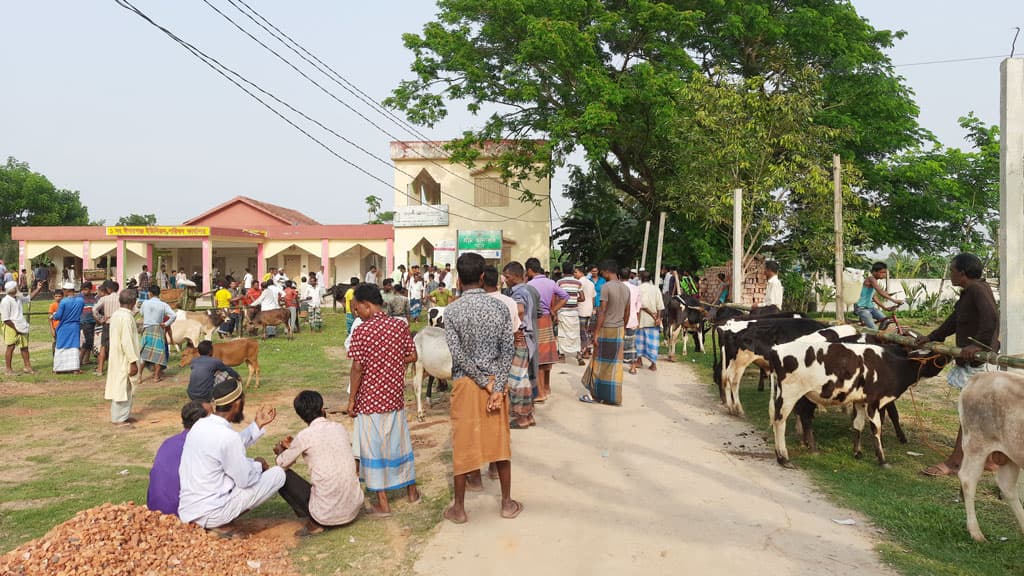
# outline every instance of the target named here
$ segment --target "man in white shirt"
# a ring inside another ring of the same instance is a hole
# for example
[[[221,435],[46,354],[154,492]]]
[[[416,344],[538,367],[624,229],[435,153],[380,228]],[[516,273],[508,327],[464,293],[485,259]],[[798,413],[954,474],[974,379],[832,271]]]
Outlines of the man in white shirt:
[[[371,266],[369,270],[366,274],[364,278],[364,282],[370,284],[377,284],[377,266]]]
[[[279,289],[283,291],[285,284],[289,278],[285,273],[284,269],[280,269],[277,273],[273,278],[273,282]]]
[[[594,301],[596,297],[596,289],[593,282],[586,274],[585,266],[577,264],[574,268],[573,276],[581,283],[581,294],[585,297],[577,303],[577,312],[579,319],[579,325],[581,348],[578,360],[583,360],[589,358],[592,346],[592,338],[591,329],[593,325],[592,318],[594,314]]]
[[[0,305],[0,334],[6,347],[5,358],[5,372],[8,376],[14,374],[12,363],[15,348],[20,348],[24,373],[33,373],[30,362],[30,357],[28,345],[29,325],[23,313],[22,304],[29,301],[39,293],[45,282],[38,282],[36,288],[29,297],[22,296],[18,291],[17,283],[13,280],[4,284],[4,295]]]
[[[767,313],[781,311],[783,303],[784,289],[782,284],[778,276],[779,266],[777,262],[773,261],[766,261],[764,269],[767,277],[767,282],[765,294],[760,310]]]
[[[300,302],[304,303],[307,308],[309,324],[312,329],[318,330],[322,329],[321,305],[325,292],[324,288],[320,285],[316,276],[311,274],[308,283],[302,285],[300,292]]]
[[[261,311],[265,311],[276,310],[280,308],[280,300],[283,295],[283,291],[272,280],[264,282],[263,289],[260,295],[250,306],[259,306]],[[265,329],[266,336],[271,337],[276,336],[276,326],[266,326]]]
[[[247,291],[252,287],[253,281],[253,276],[249,268],[245,268],[245,273],[243,279],[243,288]]]
[[[215,385],[213,392],[214,412],[196,422],[186,437],[179,469],[180,491],[179,516],[184,523],[193,522],[207,529],[220,527],[231,522],[241,514],[265,502],[285,485],[285,471],[279,467],[270,467],[263,458],[251,459],[246,456],[246,448],[263,435],[263,428],[276,417],[276,409],[261,408],[252,425],[240,435],[231,426],[243,421],[245,400],[241,385],[237,380],[229,378]]]

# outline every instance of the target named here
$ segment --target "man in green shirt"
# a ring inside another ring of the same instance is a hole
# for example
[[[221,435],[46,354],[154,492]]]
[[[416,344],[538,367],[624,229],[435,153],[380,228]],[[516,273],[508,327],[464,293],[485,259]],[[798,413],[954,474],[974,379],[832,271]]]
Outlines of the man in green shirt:
[[[444,307],[448,306],[452,298],[452,293],[448,291],[444,282],[440,282],[438,288],[429,294],[429,298],[434,307]]]

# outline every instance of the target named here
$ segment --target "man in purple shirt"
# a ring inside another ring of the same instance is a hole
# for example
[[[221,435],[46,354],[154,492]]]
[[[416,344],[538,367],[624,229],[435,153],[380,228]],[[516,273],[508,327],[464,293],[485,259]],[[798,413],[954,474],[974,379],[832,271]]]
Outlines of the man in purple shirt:
[[[184,445],[188,432],[197,421],[207,415],[207,411],[202,401],[198,400],[192,400],[183,406],[181,412],[183,431],[165,440],[158,450],[150,474],[150,482],[147,495],[147,507],[151,510],[173,515],[177,515],[179,504],[180,481],[178,472]]]
[[[561,307],[567,302],[569,297],[565,290],[552,280],[546,277],[537,258],[528,258],[525,264],[528,284],[536,289],[540,296],[540,307],[537,320],[537,362],[539,366],[538,381],[538,395],[534,402],[544,402],[550,394],[550,374],[551,366],[559,361],[558,348],[553,328],[554,318]]]

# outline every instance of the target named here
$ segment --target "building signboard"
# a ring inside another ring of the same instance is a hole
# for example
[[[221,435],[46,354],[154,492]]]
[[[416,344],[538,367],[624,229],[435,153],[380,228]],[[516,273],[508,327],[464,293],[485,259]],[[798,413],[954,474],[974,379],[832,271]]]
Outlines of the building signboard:
[[[393,222],[393,227],[414,227],[449,226],[449,206],[445,204],[430,204],[428,205],[422,205],[400,206],[395,210]]]
[[[502,247],[502,230],[459,230],[457,234],[457,251],[460,256],[465,253],[477,253],[481,255],[486,259],[501,259]]]
[[[148,236],[171,237],[185,237],[210,236],[210,228],[202,226],[108,226],[106,229],[106,236]]]

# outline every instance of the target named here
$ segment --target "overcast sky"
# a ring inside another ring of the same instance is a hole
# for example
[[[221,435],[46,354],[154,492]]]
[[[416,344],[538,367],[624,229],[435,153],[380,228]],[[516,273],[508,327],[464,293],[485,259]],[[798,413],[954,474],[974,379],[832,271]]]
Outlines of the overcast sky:
[[[392,188],[342,162],[293,129],[154,28],[110,0],[3,0],[0,4],[0,160],[12,155],[50,178],[59,187],[79,190],[92,218],[111,222],[128,213],[156,213],[161,224],[176,224],[238,194],[299,209],[325,224],[365,221],[364,196],[382,196],[386,208],[393,202]],[[854,5],[876,28],[904,29],[910,34],[891,51],[892,60],[917,95],[923,125],[951,145],[963,143],[956,118],[973,110],[985,123],[999,123],[999,61],[1009,53],[1014,26],[1024,26],[1024,1],[990,0],[969,3],[951,0],[854,0]],[[401,79],[409,77],[410,53],[402,46],[400,34],[419,31],[435,12],[433,3],[421,0],[364,2],[299,0],[289,1],[248,0],[249,4],[377,101],[385,98]],[[240,32],[200,0],[135,0],[134,4],[175,33],[379,157],[388,160],[388,136],[318,90]],[[331,148],[389,185],[393,180],[392,169],[332,136],[328,138]],[[433,139],[447,139],[477,125],[478,119],[458,111],[438,127],[418,130]],[[401,140],[419,138],[369,110],[334,84],[324,85]],[[230,15],[250,25],[226,0],[208,0]],[[990,56],[969,62],[915,65],[919,63]],[[564,169],[553,180],[556,194],[565,182]],[[569,202],[557,197],[556,206],[563,214]],[[1016,55],[1024,55],[1024,39],[1019,40]]]

